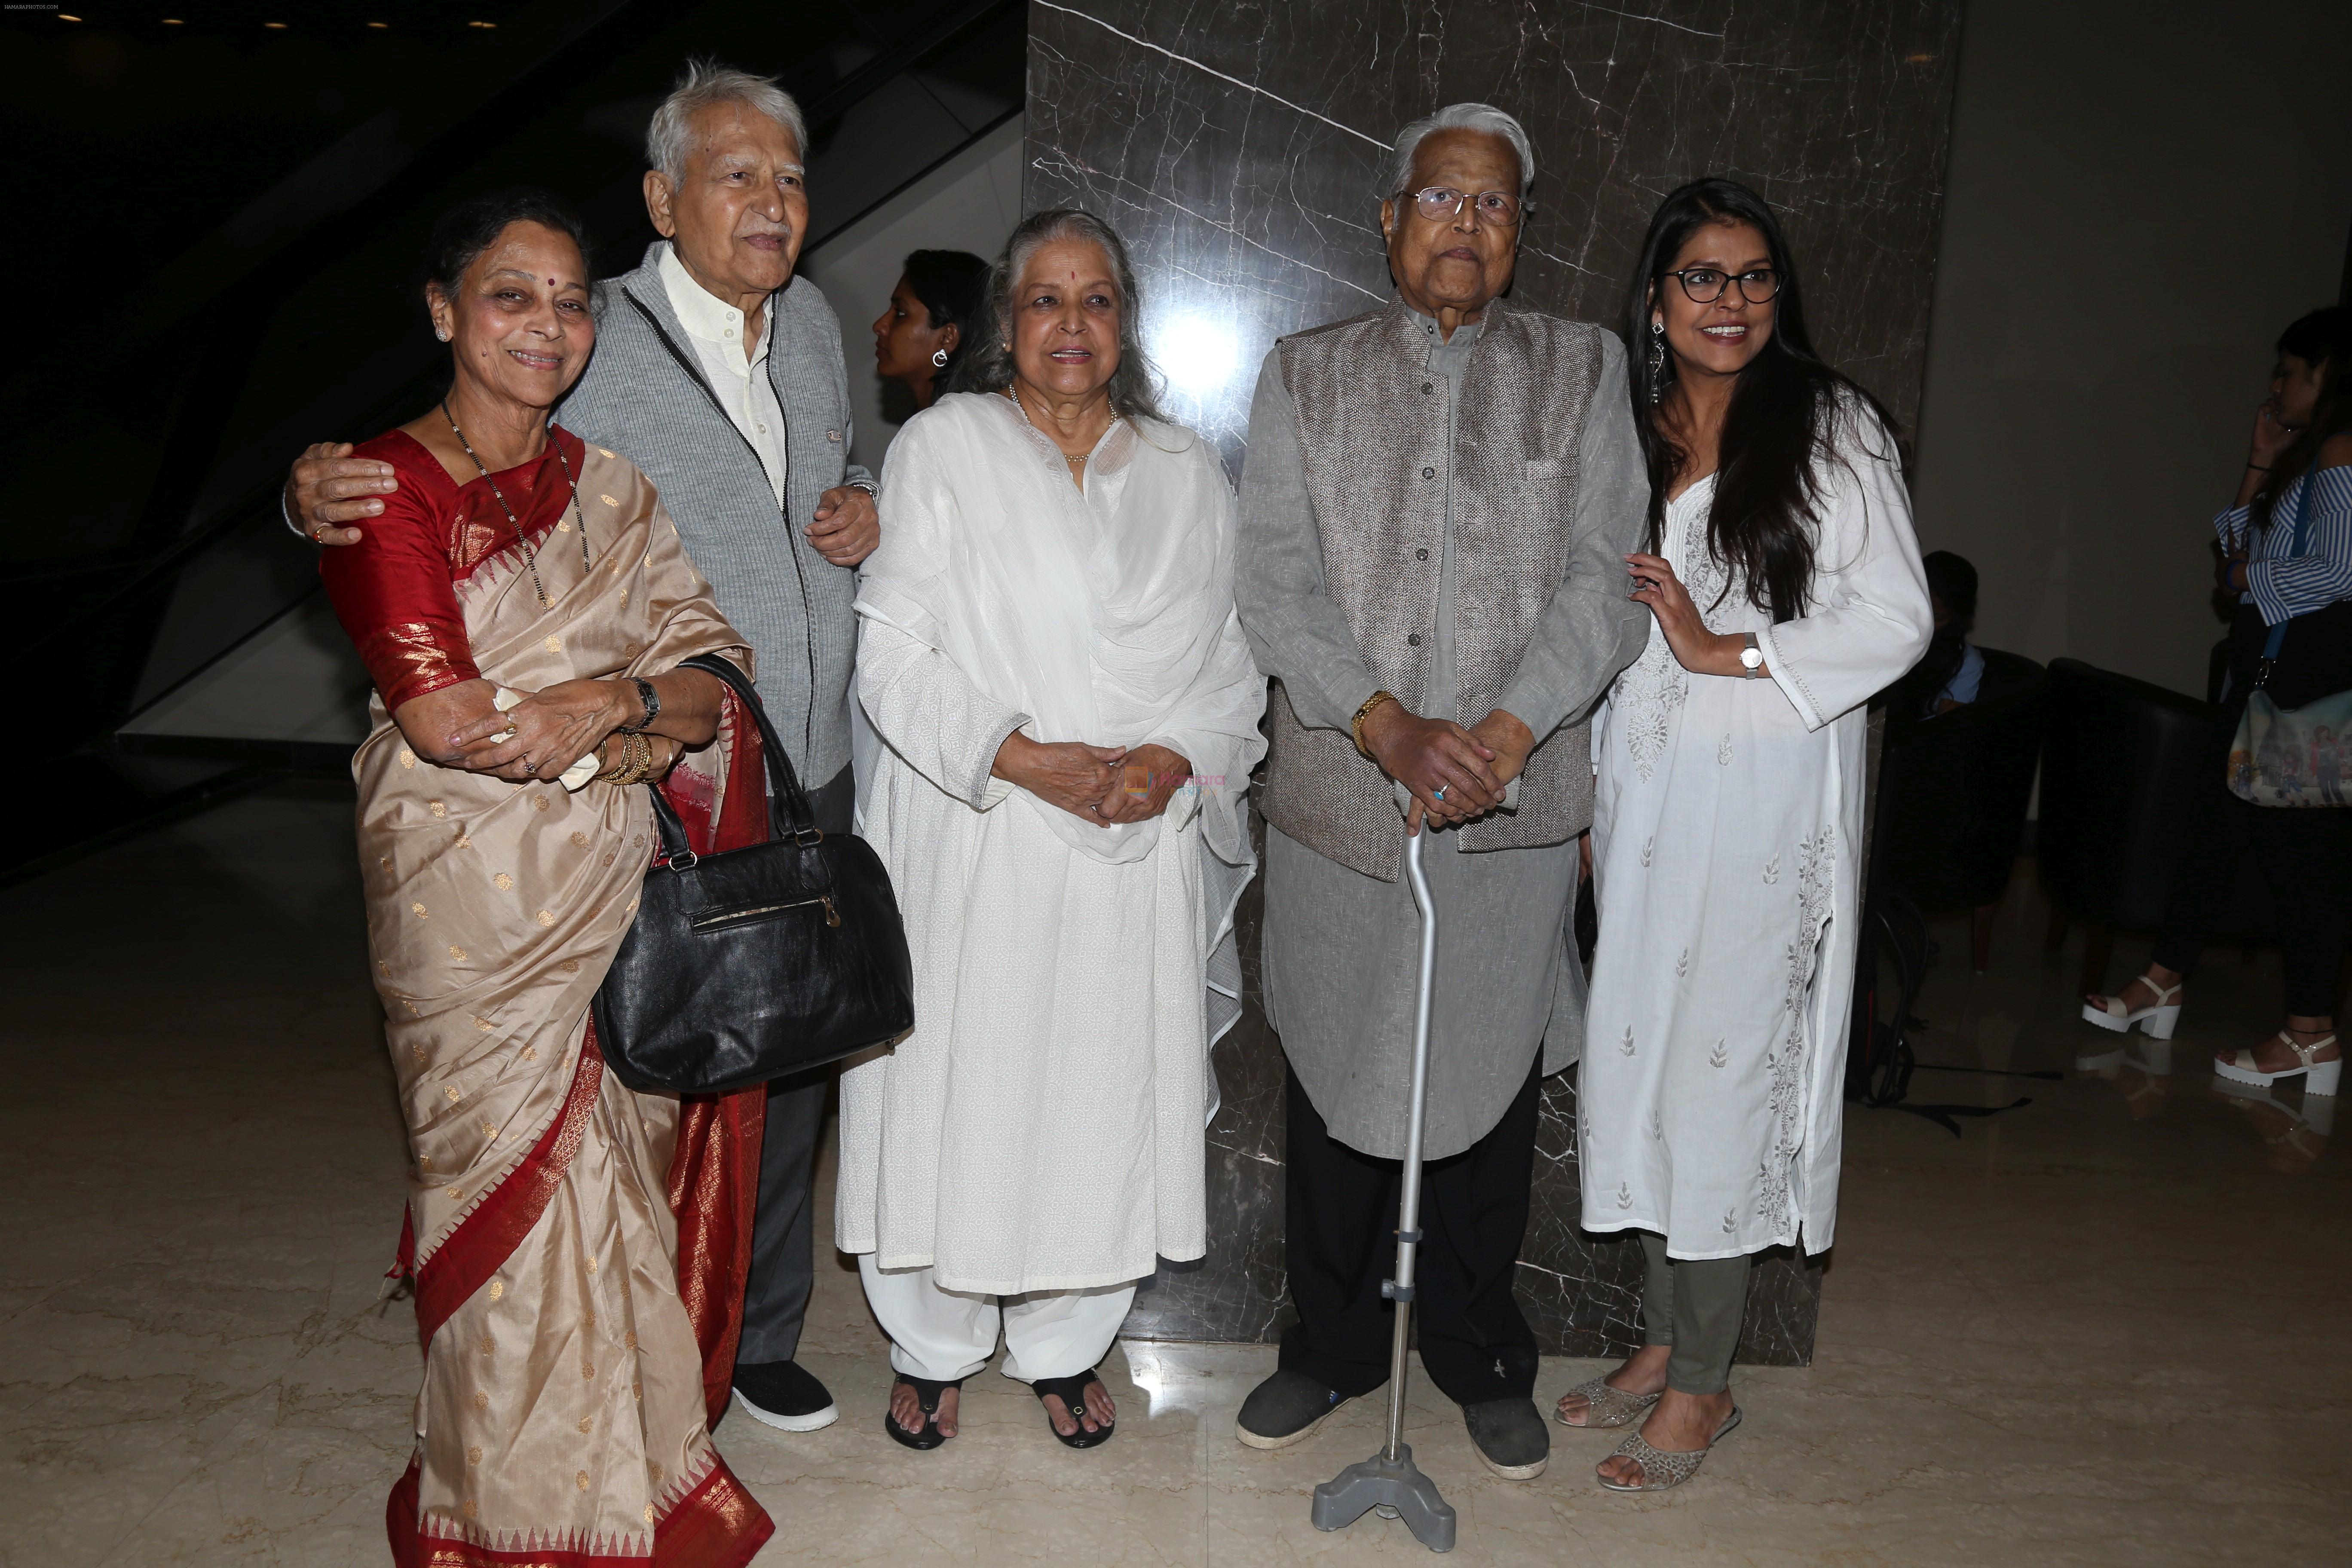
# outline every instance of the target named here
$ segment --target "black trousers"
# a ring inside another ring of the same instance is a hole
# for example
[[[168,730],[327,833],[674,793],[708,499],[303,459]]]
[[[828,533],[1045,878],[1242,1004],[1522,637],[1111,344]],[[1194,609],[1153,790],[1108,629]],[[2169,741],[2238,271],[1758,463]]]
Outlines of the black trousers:
[[[736,1361],[742,1366],[794,1360],[814,1280],[814,1168],[833,1070],[827,1067],[769,1083],[751,1262],[746,1284],[743,1322]],[[850,832],[855,797],[851,772],[845,767],[834,780],[808,795],[817,827],[828,833]]]
[[[2166,919],[2150,956],[2157,964],[2187,974],[2192,972],[2210,936],[2244,900],[2234,897],[2250,879],[2255,897],[2277,920],[2284,981],[2284,1012],[2294,1016],[2333,1016],[2347,941],[2352,939],[2352,810],[2338,808],[2277,808],[2253,805],[2232,794],[2223,782],[2226,759],[2244,709],[2242,700],[2226,705],[2214,731],[2205,767],[2209,779],[2202,819],[2192,827],[2167,900]]]
[[[1467,1151],[1424,1166],[1414,1320],[1422,1362],[1441,1392],[1465,1405],[1532,1394],[1538,1366],[1538,1342],[1512,1292],[1515,1270],[1528,1216],[1540,1078],[1539,1054],[1524,1086],[1495,1127]],[[1395,1310],[1380,1290],[1393,1270],[1402,1163],[1368,1156],[1334,1140],[1295,1073],[1286,1075],[1286,1250],[1290,1294],[1300,1319],[1282,1337],[1279,1363],[1349,1396],[1366,1394],[1388,1380]]]

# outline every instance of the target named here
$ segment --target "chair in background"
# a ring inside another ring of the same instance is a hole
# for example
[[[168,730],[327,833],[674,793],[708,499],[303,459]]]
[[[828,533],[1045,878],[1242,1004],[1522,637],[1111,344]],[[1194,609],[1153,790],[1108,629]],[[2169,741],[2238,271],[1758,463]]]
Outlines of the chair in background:
[[[2209,780],[2215,706],[2147,682],[2063,658],[2050,664],[2037,846],[2041,874],[2053,904],[2049,948],[2060,946],[2070,918],[2088,927],[2079,990],[2103,992],[2116,929],[2147,930],[2159,924],[2184,838]]]
[[[1879,871],[1886,885],[1927,913],[1969,909],[1973,967],[1979,973],[1987,968],[1994,913],[2013,873],[2042,747],[2049,682],[2042,665],[2016,654],[1981,648],[1984,670],[1977,701],[1934,718],[1890,722],[1880,784],[1885,796],[1876,826],[1886,839]]]

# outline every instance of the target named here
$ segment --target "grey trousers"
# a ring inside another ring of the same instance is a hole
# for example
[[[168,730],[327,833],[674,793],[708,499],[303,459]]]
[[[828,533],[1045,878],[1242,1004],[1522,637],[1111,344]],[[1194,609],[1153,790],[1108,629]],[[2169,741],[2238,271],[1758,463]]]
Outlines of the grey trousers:
[[[751,1260],[737,1364],[755,1366],[794,1359],[814,1279],[814,1168],[833,1069],[827,1067],[769,1083]],[[845,767],[830,783],[808,795],[816,826],[828,833],[850,832],[855,796],[851,771]]]
[[[1667,1386],[1687,1394],[1712,1394],[1725,1391],[1739,1335],[1752,1259],[1747,1257],[1698,1260],[1671,1259],[1664,1237],[1640,1231],[1646,1266],[1642,1311],[1645,1344],[1673,1346],[1667,1371]]]

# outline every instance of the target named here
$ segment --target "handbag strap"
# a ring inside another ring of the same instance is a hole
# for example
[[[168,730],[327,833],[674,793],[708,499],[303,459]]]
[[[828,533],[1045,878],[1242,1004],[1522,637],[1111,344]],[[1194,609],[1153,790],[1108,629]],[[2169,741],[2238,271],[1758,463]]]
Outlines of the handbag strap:
[[[735,692],[751,715],[761,737],[768,779],[771,835],[775,841],[792,837],[807,843],[819,836],[809,803],[782,744],[751,684],[735,665],[715,655],[699,655],[683,661],[679,668],[698,669],[717,677]]]
[[[2317,485],[2316,454],[2313,465],[2297,479],[2302,487],[2298,500],[2294,531],[2289,558],[2303,556],[2307,548],[2312,500]],[[2253,686],[2257,689],[2263,685],[2283,647],[2288,626],[2295,617],[2290,616],[2270,627],[2256,671]]]

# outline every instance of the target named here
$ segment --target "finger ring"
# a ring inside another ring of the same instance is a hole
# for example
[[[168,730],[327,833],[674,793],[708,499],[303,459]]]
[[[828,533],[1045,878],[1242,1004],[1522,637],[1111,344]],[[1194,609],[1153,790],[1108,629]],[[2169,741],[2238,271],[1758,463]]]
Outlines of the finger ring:
[[[1446,792],[1446,786],[1441,785],[1433,792],[1432,799],[1441,802],[1444,800]]]
[[[521,771],[527,773],[535,773],[537,765],[533,761],[526,759],[520,763]]]

